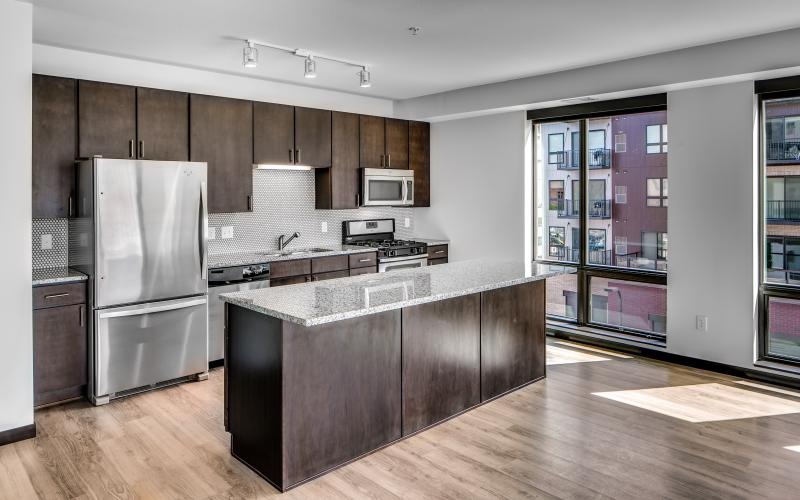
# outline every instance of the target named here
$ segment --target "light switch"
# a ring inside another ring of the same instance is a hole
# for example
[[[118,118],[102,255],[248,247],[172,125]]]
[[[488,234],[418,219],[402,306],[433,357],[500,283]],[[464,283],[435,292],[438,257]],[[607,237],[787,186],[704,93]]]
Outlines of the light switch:
[[[321,231],[322,233],[326,233],[328,230],[327,222],[321,222]]]
[[[233,238],[234,232],[234,228],[231,226],[226,226],[221,228],[221,238],[224,239],[228,239]]]
[[[208,230],[208,240],[215,240],[216,238],[216,228],[214,227],[209,227]]]
[[[410,226],[410,218],[406,217],[404,220],[404,226],[407,228],[411,227]]]
[[[42,234],[41,237],[40,246],[41,250],[51,250],[53,247],[53,241],[52,234]]]

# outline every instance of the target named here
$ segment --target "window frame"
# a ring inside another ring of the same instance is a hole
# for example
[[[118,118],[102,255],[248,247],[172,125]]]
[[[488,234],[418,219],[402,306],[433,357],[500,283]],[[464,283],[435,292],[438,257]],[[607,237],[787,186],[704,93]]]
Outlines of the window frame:
[[[578,286],[577,318],[573,319],[559,316],[548,316],[548,320],[555,326],[564,325],[596,334],[606,335],[612,338],[622,338],[639,341],[651,345],[664,345],[666,334],[628,329],[610,328],[606,325],[597,324],[590,321],[590,291],[589,282],[592,277],[602,277],[644,283],[667,285],[667,272],[663,271],[614,267],[588,263],[588,255],[585,250],[588,246],[588,206],[587,196],[580,196],[579,222],[582,234],[581,247],[578,262],[552,260],[549,247],[539,262],[574,268],[577,276]],[[578,121],[580,125],[580,139],[581,159],[588,159],[588,119],[593,118],[606,118],[618,115],[657,111],[666,111],[666,94],[659,94],[609,101],[528,111],[527,116],[533,126],[568,121]],[[579,161],[580,171],[581,192],[588,192],[589,170],[588,161]],[[532,240],[535,246],[540,230],[547,231],[549,240],[549,226],[545,224],[541,228],[534,224],[532,235]],[[532,141],[532,158],[537,158],[537,141]],[[605,246],[615,248],[617,241],[609,242],[607,233]],[[614,140],[613,151],[620,152],[617,148],[617,134],[611,134]],[[611,193],[613,203],[617,203],[618,192]],[[534,193],[536,192],[536,175],[533,175]],[[627,145],[627,135],[623,144]],[[532,220],[537,220],[535,213]],[[549,154],[549,137],[547,146]],[[548,164],[543,162],[544,169]]]
[[[667,183],[667,194],[668,192],[668,177],[648,177],[646,180],[646,186],[645,190],[646,196],[646,208],[664,208],[668,207],[668,197],[665,193],[665,183]],[[652,180],[657,180],[659,188],[659,196],[651,196],[649,192],[649,182]],[[649,205],[650,200],[654,200],[658,201],[658,205]]]
[[[548,164],[551,165],[562,163],[565,150],[565,133],[561,132],[556,133],[551,133],[547,135]],[[550,146],[551,145],[550,138],[554,136],[561,136],[561,151],[551,151]],[[556,157],[556,161],[552,161],[554,154]]]
[[[566,248],[566,226],[548,226],[548,256],[553,257],[554,255],[552,249],[556,247]],[[562,241],[563,243],[560,245],[553,245],[552,242],[553,229],[561,229]]]
[[[664,154],[668,152],[668,141],[664,140],[665,132],[668,123],[663,124],[656,124],[646,125],[645,132],[645,154]],[[650,142],[648,130],[652,127],[658,127],[659,138],[658,142]],[[657,147],[658,151],[650,152],[650,147]]]

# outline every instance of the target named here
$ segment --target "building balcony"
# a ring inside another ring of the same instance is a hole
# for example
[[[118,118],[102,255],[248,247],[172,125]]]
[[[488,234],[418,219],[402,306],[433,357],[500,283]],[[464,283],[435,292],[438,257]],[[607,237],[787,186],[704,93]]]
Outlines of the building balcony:
[[[588,161],[588,165],[589,169],[602,169],[611,167],[611,149],[598,148],[596,149],[591,149],[587,152],[589,156]]]
[[[766,159],[768,163],[800,163],[800,141],[789,141],[771,142],[766,144]]]
[[[580,218],[580,200],[558,199],[550,202],[551,207],[555,206],[559,218]],[[588,217],[594,219],[607,219],[611,218],[611,212],[612,200],[590,200],[588,204]]]
[[[796,223],[800,222],[800,200],[781,200],[777,201],[767,201],[765,209],[766,213],[765,214],[767,221],[771,223]]]
[[[559,170],[578,170],[581,165],[580,150],[570,150],[551,154],[556,156],[556,168]],[[611,167],[611,150],[603,148],[589,149],[588,169],[603,169]]]
[[[565,262],[571,262],[575,263],[579,262],[580,256],[580,249],[563,246],[554,246],[550,245],[548,255],[550,260]]]

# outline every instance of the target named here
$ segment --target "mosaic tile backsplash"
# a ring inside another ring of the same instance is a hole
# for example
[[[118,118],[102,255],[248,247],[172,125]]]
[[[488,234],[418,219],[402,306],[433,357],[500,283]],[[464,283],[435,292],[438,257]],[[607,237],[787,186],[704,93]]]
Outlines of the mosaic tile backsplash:
[[[209,237],[215,232],[215,239],[209,241],[209,253],[227,253],[277,248],[277,238],[282,234],[290,235],[297,230],[302,235],[290,244],[295,248],[324,247],[328,245],[341,244],[342,221],[355,219],[392,218],[396,219],[396,237],[401,238],[411,238],[414,233],[413,209],[400,207],[373,207],[348,210],[315,210],[314,172],[307,171],[256,170],[254,174],[253,211],[248,213],[214,214],[209,215]],[[233,227],[233,238],[221,239],[222,227]],[[320,228],[323,222],[327,222],[327,232],[323,233]],[[406,217],[410,223],[409,228],[403,227]]]
[[[282,234],[290,235],[297,230],[302,235],[290,244],[295,248],[323,247],[341,243],[342,221],[355,219],[392,218],[396,219],[396,236],[401,239],[414,237],[413,209],[396,207],[373,207],[348,210],[315,210],[314,172],[309,171],[255,170],[254,175],[253,211],[248,213],[209,214],[209,235],[215,235],[215,239],[209,241],[209,254],[230,253],[254,250],[268,250],[277,248],[277,238]],[[68,259],[68,219],[33,219],[32,252],[34,269],[66,266]],[[52,249],[41,250],[41,237],[48,234],[52,235]],[[221,238],[223,227],[233,227],[233,237],[226,239]],[[323,233],[321,227],[323,222],[327,223],[327,232]],[[410,224],[408,228],[404,227],[406,217]]]

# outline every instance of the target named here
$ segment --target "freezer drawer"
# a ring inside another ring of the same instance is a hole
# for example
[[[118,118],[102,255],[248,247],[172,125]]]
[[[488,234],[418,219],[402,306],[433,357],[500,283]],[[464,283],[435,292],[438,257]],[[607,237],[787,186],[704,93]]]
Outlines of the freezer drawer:
[[[113,396],[117,393],[147,386],[207,371],[208,298],[204,295],[181,299],[171,300],[104,309],[95,311],[95,397]]]
[[[266,288],[270,286],[270,280],[261,280],[236,284],[209,287],[209,362],[220,360],[224,358],[224,329],[225,325],[224,310],[224,302],[218,297],[222,294]]]

